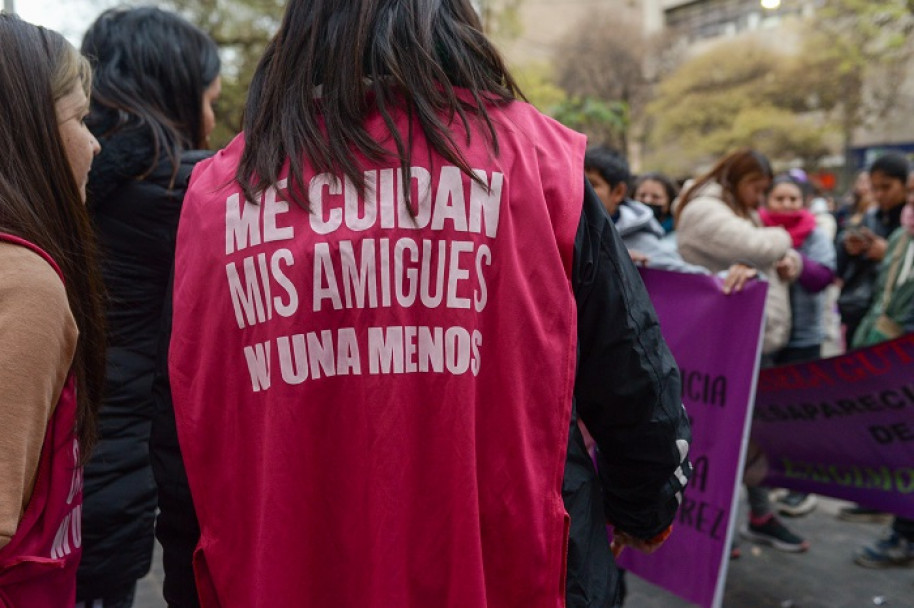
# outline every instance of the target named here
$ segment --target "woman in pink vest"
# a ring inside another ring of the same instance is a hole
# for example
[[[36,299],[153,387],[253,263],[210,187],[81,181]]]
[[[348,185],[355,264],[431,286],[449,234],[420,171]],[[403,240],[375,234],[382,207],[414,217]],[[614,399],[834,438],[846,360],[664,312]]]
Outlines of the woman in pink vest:
[[[84,204],[87,175],[100,146],[82,122],[88,111],[89,65],[60,34],[30,24],[6,13],[0,16],[0,133],[4,133],[4,149],[0,162],[0,335],[4,336],[0,359],[0,608],[59,608],[73,605],[81,541],[80,528],[82,466],[95,441],[95,415],[104,373],[104,340],[100,282],[95,264],[94,243]]]
[[[469,0],[292,0],[255,74],[245,113],[245,133],[195,169],[183,206],[177,241],[169,366],[177,432],[201,532],[193,561],[199,597],[204,607],[479,608],[551,608],[611,604],[617,585],[604,523],[613,522],[622,542],[650,551],[665,539],[688,474],[689,425],[680,400],[679,372],[662,338],[647,293],[619,238],[583,176],[584,139],[520,101],[516,85],[488,39]],[[574,420],[579,414],[601,448],[602,494]]]

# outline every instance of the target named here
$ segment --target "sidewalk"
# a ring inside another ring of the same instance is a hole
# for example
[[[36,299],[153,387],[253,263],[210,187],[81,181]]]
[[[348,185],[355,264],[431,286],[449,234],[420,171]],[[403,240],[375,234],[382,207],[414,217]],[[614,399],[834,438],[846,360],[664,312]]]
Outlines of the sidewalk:
[[[854,548],[875,538],[884,528],[878,524],[858,524],[839,521],[835,516],[839,508],[848,503],[820,497],[818,508],[808,516],[786,521],[792,528],[811,542],[811,550],[804,554],[789,554],[741,541],[742,557],[730,561],[723,607],[728,608],[865,608],[875,606],[890,608],[914,608],[914,568],[882,570],[871,570],[854,565],[851,559]],[[629,576],[629,596],[624,608],[691,608],[689,604],[633,576]],[[157,551],[152,572],[140,582],[134,608],[164,608],[165,604],[161,597],[161,556]]]
[[[914,608],[914,568],[875,570],[856,566],[852,560],[853,550],[874,539],[886,529],[882,524],[863,524],[840,521],[836,517],[839,508],[849,503],[819,496],[818,508],[809,515],[799,518],[784,518],[785,524],[812,543],[808,553],[796,554],[786,553],[740,540],[741,558],[730,561],[723,604],[726,608],[862,608],[882,605],[888,608]],[[635,577],[630,577],[629,594],[625,608],[686,608],[692,605]],[[744,522],[746,514],[742,511],[737,527]]]

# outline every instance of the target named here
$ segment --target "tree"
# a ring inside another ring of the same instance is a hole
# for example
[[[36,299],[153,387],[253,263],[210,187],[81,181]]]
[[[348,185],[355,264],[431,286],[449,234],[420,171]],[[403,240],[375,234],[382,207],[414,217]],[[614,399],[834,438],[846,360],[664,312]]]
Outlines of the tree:
[[[815,97],[813,105],[830,114],[840,127],[845,155],[845,169],[851,172],[850,151],[855,129],[870,125],[892,110],[893,102],[904,83],[911,60],[912,47],[907,38],[914,28],[911,2],[903,3],[896,0],[828,0],[813,20],[807,22],[804,47],[796,66],[796,75],[801,77],[807,91]]]
[[[753,37],[721,43],[688,61],[659,84],[656,97],[647,107],[647,114],[652,117],[645,144],[645,165],[679,175],[691,172],[695,166],[706,163],[736,147],[750,145],[776,160],[804,159],[807,164],[813,164],[830,150],[827,143],[829,130],[819,115],[808,113],[803,91],[793,78],[796,68],[791,56]]]
[[[593,141],[607,144],[625,151],[628,147],[629,131],[632,121],[640,119],[640,112],[648,91],[648,83],[644,76],[644,67],[647,47],[639,25],[618,16],[615,11],[602,10],[590,13],[571,30],[560,46],[554,63],[556,84],[567,93],[568,100],[551,111],[556,117],[574,128],[583,130]]]
[[[245,100],[252,76],[265,46],[278,27],[287,0],[170,0],[164,5],[178,11],[209,34],[220,47],[220,54],[223,60],[222,78],[223,84],[222,94],[216,108],[217,126],[211,138],[214,147],[220,147],[226,144],[240,131]]]

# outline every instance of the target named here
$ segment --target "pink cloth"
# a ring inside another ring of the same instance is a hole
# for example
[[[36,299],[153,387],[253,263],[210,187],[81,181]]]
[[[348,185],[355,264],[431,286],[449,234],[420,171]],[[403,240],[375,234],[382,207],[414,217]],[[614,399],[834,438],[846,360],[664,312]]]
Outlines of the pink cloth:
[[[82,469],[78,464],[78,443],[75,435],[76,419],[76,400],[75,377],[70,373],[49,422],[42,449],[34,489],[18,528],[10,542],[0,550],[0,608],[59,608],[73,605],[75,601],[76,572],[81,554]],[[60,275],[60,269],[48,254],[33,244],[14,236],[0,233],[0,240],[16,243],[34,251],[46,259]]]
[[[563,605],[568,519],[560,496],[576,359],[576,309],[570,284],[574,236],[582,214],[584,139],[522,103],[489,108],[498,133],[500,156],[490,154],[478,129],[463,152],[485,188],[436,155],[413,124],[412,216],[404,208],[399,164],[363,161],[369,198],[339,177],[302,166],[312,212],[286,201],[285,189],[267,192],[256,205],[245,204],[233,180],[245,143],[243,135],[195,170],[182,212],[177,244],[170,368],[178,433],[202,533],[194,566],[204,607],[321,606],[475,608],[557,608]],[[365,123],[378,142],[391,142],[379,113]],[[407,116],[396,117],[399,132],[407,132]]]
[[[813,213],[807,210],[803,209],[796,212],[773,212],[765,208],[759,208],[759,215],[764,225],[769,227],[778,226],[783,227],[790,234],[794,249],[799,248],[808,236],[816,227],[816,221]]]

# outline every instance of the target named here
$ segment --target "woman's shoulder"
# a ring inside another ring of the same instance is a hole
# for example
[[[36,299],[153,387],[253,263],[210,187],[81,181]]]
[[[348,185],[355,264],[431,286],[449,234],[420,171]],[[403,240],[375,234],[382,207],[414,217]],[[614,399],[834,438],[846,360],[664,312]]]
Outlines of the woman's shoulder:
[[[46,259],[34,251],[18,244],[0,241],[0,314],[28,315],[36,323],[48,323],[67,327],[74,332],[76,327],[70,308],[64,284],[57,272]]]

